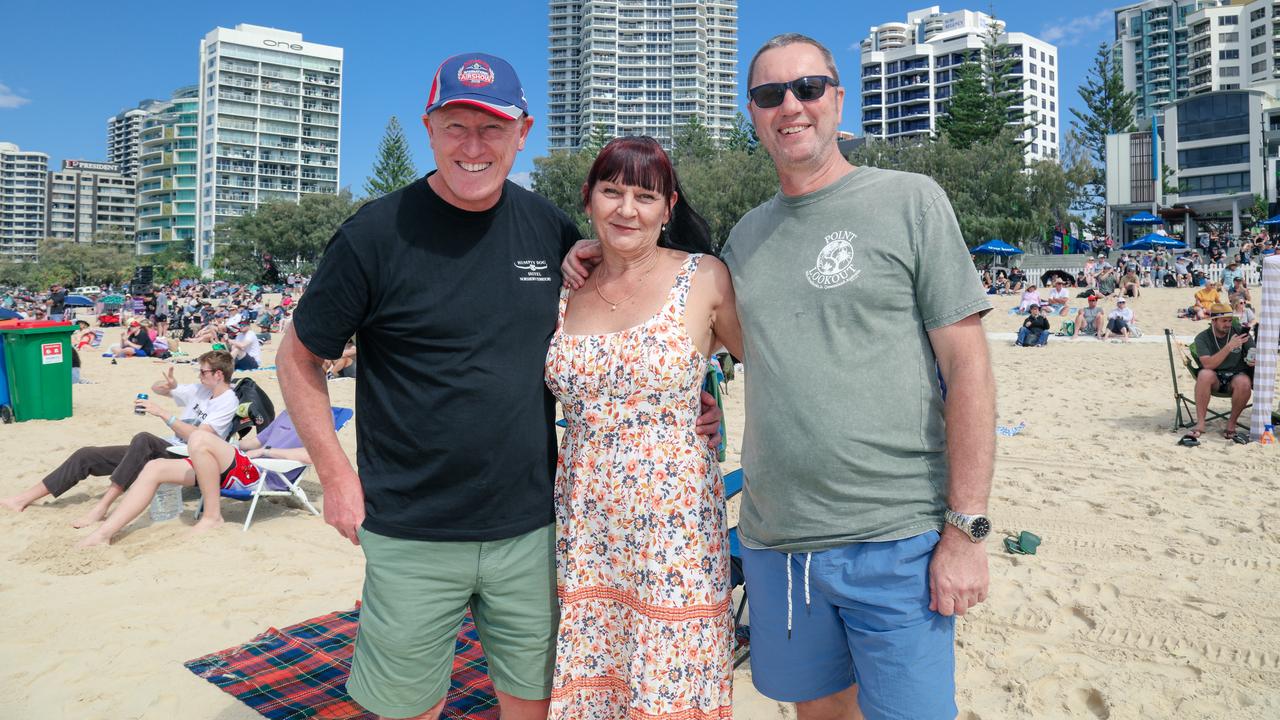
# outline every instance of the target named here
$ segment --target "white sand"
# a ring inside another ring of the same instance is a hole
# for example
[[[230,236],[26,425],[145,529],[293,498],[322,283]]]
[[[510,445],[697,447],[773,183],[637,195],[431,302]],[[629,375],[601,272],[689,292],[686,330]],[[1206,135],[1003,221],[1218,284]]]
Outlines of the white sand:
[[[1024,349],[993,339],[1001,424],[1028,423],[1019,436],[999,439],[991,511],[997,535],[1029,529],[1045,538],[1037,556],[1012,557],[991,541],[992,596],[959,623],[957,674],[961,718],[1277,718],[1280,709],[1280,447],[1237,446],[1217,436],[1222,424],[1211,425],[1200,448],[1180,448],[1170,430],[1173,409],[1166,351],[1161,343],[1054,342],[1045,349]],[[228,525],[200,538],[186,537],[194,502],[180,521],[151,526],[145,516],[109,547],[81,553],[71,547],[84,533],[68,526],[106,488],[106,478],[90,479],[57,501],[45,499],[18,516],[0,508],[0,531],[6,539],[0,566],[0,718],[187,718],[245,719],[259,716],[182,667],[184,660],[241,643],[265,630],[350,606],[360,596],[363,556],[315,516],[272,503],[260,508],[251,530],[239,531],[247,505],[224,502]],[[0,496],[26,489],[79,445],[123,442],[140,430],[163,434],[159,419],[131,415],[131,397],[157,379],[164,364],[150,360],[109,361],[86,353],[84,374],[98,384],[76,386],[74,418],[0,426],[7,469],[0,479]],[[1132,303],[1149,337],[1168,327],[1190,336],[1206,325],[1173,318],[1175,307],[1191,303],[1190,291],[1157,290]],[[737,673],[735,717],[754,720],[794,717],[794,711],[757,695],[745,668]],[[732,456],[725,468],[736,468],[741,430],[741,382],[728,397]],[[1000,309],[987,320],[988,332],[1011,332],[1019,320],[1002,314],[1015,300],[998,297]],[[335,404],[353,405],[353,381],[331,382]],[[251,374],[279,400],[273,371]],[[349,454],[355,450],[354,425],[340,435]],[[179,382],[194,380],[190,366],[178,366]],[[315,500],[322,496],[313,479],[303,484]]]

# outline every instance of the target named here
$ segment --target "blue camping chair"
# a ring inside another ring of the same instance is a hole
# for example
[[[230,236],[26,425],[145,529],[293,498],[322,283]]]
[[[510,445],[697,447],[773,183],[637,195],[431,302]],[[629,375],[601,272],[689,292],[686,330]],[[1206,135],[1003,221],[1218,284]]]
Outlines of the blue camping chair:
[[[219,495],[224,498],[251,502],[242,530],[247,531],[251,523],[259,499],[263,497],[294,497],[315,516],[321,514],[313,505],[300,485],[301,480],[311,466],[297,461],[269,458],[254,458],[252,463],[263,471],[263,479],[250,490],[223,489]],[[298,435],[287,410],[276,416],[275,420],[257,434],[262,444],[277,448],[302,448],[302,441]],[[331,407],[335,431],[340,431],[354,415],[353,410],[347,408]],[[198,519],[203,509],[203,497],[195,514]]]
[[[742,622],[746,609],[747,601],[740,540],[736,526],[728,530],[728,536],[730,551],[730,576],[731,588],[743,587],[742,598],[734,612],[735,628],[733,668],[737,668],[750,657],[749,645],[750,639],[749,626]],[[743,490],[744,478],[743,470],[739,468],[723,476],[726,502]]]

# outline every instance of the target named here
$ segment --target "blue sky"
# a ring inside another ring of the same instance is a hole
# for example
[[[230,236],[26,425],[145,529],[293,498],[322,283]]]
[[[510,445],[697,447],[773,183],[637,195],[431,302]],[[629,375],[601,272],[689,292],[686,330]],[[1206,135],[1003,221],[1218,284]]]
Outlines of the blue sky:
[[[536,123],[525,151],[517,157],[515,172],[529,171],[546,147],[547,3],[541,0],[394,3],[334,2],[121,2],[9,2],[2,15],[6,31],[0,49],[0,140],[47,153],[54,168],[64,159],[105,159],[105,120],[144,98],[167,98],[174,87],[197,82],[199,40],[212,28],[245,22],[301,32],[306,40],[345,48],[341,182],[359,192],[372,165],[388,117],[397,115],[411,140],[418,169],[424,172],[434,166],[420,118],[431,75],[441,59],[458,52],[484,51],[507,57],[521,75]],[[839,0],[739,0],[739,81],[745,83],[745,67],[755,49],[777,32],[796,31],[810,35],[831,47],[843,76],[857,78],[858,44],[874,24],[904,20],[908,11],[929,7],[926,3],[888,5]],[[1089,0],[1062,3],[1002,2],[941,5],[942,11],[993,9],[1012,31],[1030,32],[1059,46],[1062,105],[1079,106],[1077,90],[1100,42],[1110,39],[1114,4]],[[851,82],[842,128],[861,133],[857,85]],[[1069,128],[1069,113],[1062,113],[1061,124]]]

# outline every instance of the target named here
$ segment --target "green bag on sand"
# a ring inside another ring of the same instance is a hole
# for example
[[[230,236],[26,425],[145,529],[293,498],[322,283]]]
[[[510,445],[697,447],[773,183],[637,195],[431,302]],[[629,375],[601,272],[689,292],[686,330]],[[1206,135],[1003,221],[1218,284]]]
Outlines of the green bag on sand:
[[[1075,325],[1074,321],[1068,321],[1064,320],[1061,324],[1060,328],[1059,335],[1073,335],[1075,331]]]
[[[1042,541],[1040,537],[1028,531],[1021,531],[1018,537],[1006,537],[1004,540],[1005,547],[1008,552],[1015,554],[1032,555],[1036,554],[1038,548]]]

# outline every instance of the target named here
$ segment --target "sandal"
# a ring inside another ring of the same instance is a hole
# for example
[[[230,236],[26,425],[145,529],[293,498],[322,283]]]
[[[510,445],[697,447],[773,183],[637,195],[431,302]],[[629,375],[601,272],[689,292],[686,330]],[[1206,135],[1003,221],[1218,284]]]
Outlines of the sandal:
[[[1177,444],[1186,447],[1195,447],[1200,445],[1199,437],[1203,433],[1193,430],[1182,437]]]
[[[1236,444],[1244,445],[1249,443],[1249,438],[1237,431],[1224,430],[1223,434],[1223,438],[1232,441]]]

